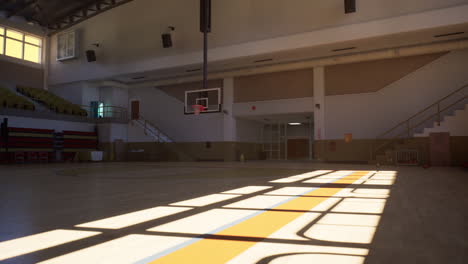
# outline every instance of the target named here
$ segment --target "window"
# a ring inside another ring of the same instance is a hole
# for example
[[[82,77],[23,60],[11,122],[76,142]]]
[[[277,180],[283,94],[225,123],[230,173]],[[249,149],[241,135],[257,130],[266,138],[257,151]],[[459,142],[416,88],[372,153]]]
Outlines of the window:
[[[104,116],[104,103],[100,102],[99,103],[98,112],[98,116],[99,118],[103,118]]]
[[[76,52],[75,54],[76,46],[76,32],[74,31],[70,31],[68,32],[60,33],[57,37],[57,60],[61,61],[64,60],[76,58]]]
[[[5,40],[4,35],[4,30],[6,30],[2,27],[0,27],[0,54],[2,54],[3,56],[4,52],[4,44]]]
[[[40,38],[22,33],[22,32],[8,28],[0,27],[0,54],[15,58],[32,62],[37,63],[41,63],[42,44],[42,40]]]

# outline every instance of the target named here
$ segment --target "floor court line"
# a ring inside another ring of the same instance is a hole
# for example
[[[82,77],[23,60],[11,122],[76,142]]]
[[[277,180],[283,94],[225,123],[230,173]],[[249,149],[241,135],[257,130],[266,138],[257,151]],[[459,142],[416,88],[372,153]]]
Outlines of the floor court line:
[[[167,263],[225,263],[252,246],[257,242],[249,241],[219,240],[206,239],[199,239],[193,243],[163,256],[160,254],[153,256],[152,264]],[[216,233],[216,235],[225,236],[240,236],[262,238],[266,238],[279,229],[303,214],[303,212],[285,211],[265,211],[253,217]],[[345,188],[335,188],[321,187],[304,194],[305,195],[318,196],[322,197],[299,196],[277,206],[273,209],[293,210],[310,210]],[[341,178],[334,181],[332,183],[345,184],[351,184],[370,173],[367,171],[361,171],[348,174]],[[146,258],[145,260],[137,263],[147,263],[151,258]],[[209,259],[205,258],[209,255]]]

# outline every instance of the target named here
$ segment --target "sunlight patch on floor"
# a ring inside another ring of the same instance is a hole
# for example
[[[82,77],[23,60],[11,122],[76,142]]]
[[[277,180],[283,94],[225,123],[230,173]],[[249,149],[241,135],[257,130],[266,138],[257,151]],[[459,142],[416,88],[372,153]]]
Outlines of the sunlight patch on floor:
[[[66,230],[60,229],[37,234],[19,238],[7,241],[0,242],[0,261],[3,260],[37,251],[67,243],[101,234],[101,232]]]
[[[253,264],[262,261],[272,264],[330,263],[363,264],[367,255],[369,246],[373,239],[390,192],[389,186],[393,185],[396,179],[397,171],[343,171],[319,170],[271,181],[275,186],[248,186],[173,203],[167,206],[160,206],[77,225],[79,228],[120,229],[198,208],[198,213],[150,228],[141,232],[154,232],[149,234],[128,234],[122,237],[41,262],[46,264],[65,263],[69,264],[80,263],[196,263],[230,263]],[[4,242],[0,242],[0,260],[17,256],[99,234],[99,232],[64,230],[56,230],[48,232]],[[206,209],[202,207],[240,197],[245,198],[221,207],[211,206]],[[314,245],[325,241],[331,243],[340,243],[339,247]],[[199,237],[213,234],[218,237],[209,236]],[[255,196],[242,197],[251,194]]]
[[[172,206],[187,206],[200,207],[205,206],[224,201],[241,196],[242,195],[226,194],[210,194],[212,195],[208,195],[192,199],[174,203],[170,204]]]
[[[352,198],[346,198],[336,206],[336,207],[332,209],[332,212],[353,213],[359,213],[378,214],[382,214],[386,201],[385,199],[374,199]]]
[[[276,180],[270,181],[272,183],[289,183],[296,182],[316,176],[329,173],[333,171],[329,170],[318,170],[316,171],[310,172],[302,174],[292,176]]]
[[[249,194],[257,192],[266,190],[272,188],[272,186],[246,186],[248,187],[244,187],[228,191],[222,192],[222,194]]]
[[[141,235],[133,234],[94,246],[80,250],[61,256],[41,262],[39,264],[67,264],[102,263],[125,264],[134,263],[142,259],[152,255],[156,252],[161,252],[167,249],[183,243],[190,240],[192,238],[169,237],[163,236]]]
[[[305,232],[305,236],[309,238],[318,240],[335,242],[356,243],[368,244],[372,241],[375,231],[375,227],[358,226],[348,225],[329,225],[315,224],[313,227]]]
[[[309,245],[288,244],[272,243],[260,242],[250,248],[225,264],[252,264],[257,263],[265,259],[270,259],[277,262],[268,262],[270,263],[307,264],[317,263],[320,264],[360,264],[364,263],[365,257],[369,253],[368,249],[347,247],[333,247]],[[285,256],[300,255],[301,253],[305,254],[300,258],[296,258],[282,257]],[[340,256],[345,255],[347,256],[342,258],[338,257],[333,259],[333,256]]]
[[[229,208],[252,209],[266,209],[271,208],[278,204],[286,201],[290,199],[294,198],[294,196],[286,197],[288,196],[280,196],[262,195],[258,195],[260,196],[256,196],[249,198],[230,204],[222,207],[225,208]]]
[[[130,213],[116,216],[100,220],[90,222],[82,224],[76,225],[76,227],[89,228],[114,229],[118,229],[134,225],[164,217],[186,211],[193,208],[187,207],[176,207],[160,206],[158,207],[152,208]]]
[[[148,229],[148,231],[159,232],[185,233],[190,234],[207,234],[212,233],[221,228],[232,225],[249,216],[256,213],[256,211],[248,210],[217,209],[214,209],[209,211],[201,213],[178,220]]]
[[[294,255],[281,256],[277,258],[270,262],[270,264],[279,264],[302,263],[317,263],[338,264],[344,263],[351,264],[360,264],[364,263],[365,258],[361,256],[336,255],[327,254],[298,254]]]
[[[266,195],[279,195],[294,196],[301,195],[312,190],[311,189],[310,187],[285,187],[266,193]]]

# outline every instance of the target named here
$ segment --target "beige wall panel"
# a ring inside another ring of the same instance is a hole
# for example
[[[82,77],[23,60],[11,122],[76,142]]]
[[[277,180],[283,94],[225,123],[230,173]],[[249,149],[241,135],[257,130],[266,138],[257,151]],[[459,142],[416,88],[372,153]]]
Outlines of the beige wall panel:
[[[36,88],[43,88],[43,70],[39,68],[29,67],[25,65],[9,62],[4,60],[0,60],[0,81],[10,83],[16,85],[21,85]]]
[[[342,139],[336,140],[327,140],[315,141],[314,148],[314,157],[327,162],[346,162],[367,163],[370,159],[371,150],[372,150],[386,142],[381,140],[377,141],[373,139],[363,139],[353,140],[349,143],[347,143]],[[429,142],[428,138],[411,138],[413,139],[404,141],[404,144],[399,144],[395,145],[395,149],[415,149],[419,151],[419,158],[422,165],[429,161]],[[392,149],[385,148],[376,154],[385,155],[387,151],[391,151],[389,154],[393,161],[395,156]],[[386,164],[383,161],[382,164]]]
[[[337,95],[374,92],[379,90],[385,87],[433,61],[447,53],[439,53],[433,54],[409,57],[373,61],[349,64],[326,66],[325,71],[326,95]]]
[[[203,82],[194,82],[190,83],[186,83],[175,85],[164,86],[156,87],[171,96],[174,97],[182,102],[184,102],[185,98],[185,91],[203,89]],[[208,83],[208,88],[222,88],[223,86],[223,81],[222,79],[220,80],[209,80]]]
[[[313,95],[313,69],[306,69],[302,70],[281,72],[238,77],[234,79],[234,102],[237,103],[244,102],[261,101],[285,99],[312,97]]]
[[[260,156],[260,145],[255,143],[239,142],[209,142],[209,147],[207,146],[207,142],[189,142],[167,143],[145,142],[129,142],[127,145],[127,152],[126,159],[129,161],[238,161],[241,154],[244,154],[245,160],[258,160]],[[144,150],[137,152],[131,150]],[[184,153],[184,155],[180,155],[180,153]]]

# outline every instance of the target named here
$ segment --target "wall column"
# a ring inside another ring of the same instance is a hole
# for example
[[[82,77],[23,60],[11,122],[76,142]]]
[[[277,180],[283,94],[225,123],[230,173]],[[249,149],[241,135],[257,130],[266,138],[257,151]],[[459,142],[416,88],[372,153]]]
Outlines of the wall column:
[[[234,91],[234,78],[225,78],[223,81],[224,86],[223,89],[223,109],[225,112],[223,117],[224,121],[223,129],[224,137],[223,136],[224,141],[234,142],[237,141],[236,128],[236,121],[233,115]]]
[[[42,54],[43,76],[43,89],[48,90],[49,90],[49,78],[50,58],[50,45],[51,41],[49,36],[48,36],[44,38],[42,50]]]
[[[234,91],[234,78],[225,78],[223,81],[223,129],[223,140],[225,143],[224,148],[224,161],[233,161],[238,160],[239,157],[237,157],[238,153],[236,146],[237,136],[237,127],[236,120],[233,115]]]
[[[325,122],[325,107],[326,109],[325,100],[325,71],[323,66],[314,68],[314,126],[314,136],[316,149],[315,153],[317,159],[323,159],[324,148],[322,140],[326,139]]]

